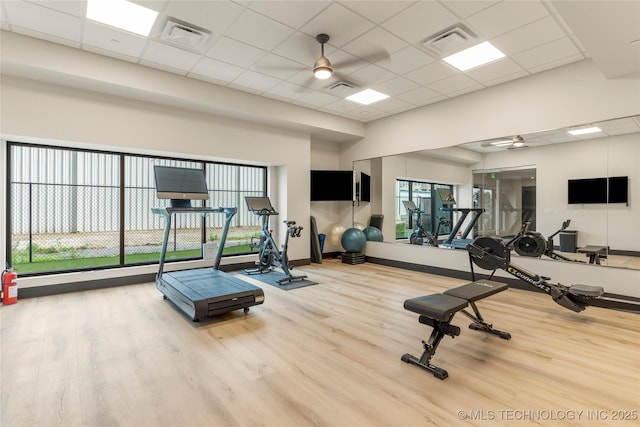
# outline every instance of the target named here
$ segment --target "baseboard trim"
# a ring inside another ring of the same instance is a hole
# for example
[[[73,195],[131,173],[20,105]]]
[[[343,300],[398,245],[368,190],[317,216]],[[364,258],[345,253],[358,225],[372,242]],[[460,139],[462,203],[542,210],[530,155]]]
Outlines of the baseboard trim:
[[[18,299],[32,298],[55,295],[73,292],[86,291],[151,282],[155,282],[156,278],[156,273],[143,274],[117,277],[96,280],[80,281],[71,283],[30,287],[18,289]],[[255,268],[255,263],[251,262],[233,264],[221,265],[220,270],[225,272],[229,272]],[[310,264],[310,259],[302,259],[289,262],[294,266],[301,266]]]

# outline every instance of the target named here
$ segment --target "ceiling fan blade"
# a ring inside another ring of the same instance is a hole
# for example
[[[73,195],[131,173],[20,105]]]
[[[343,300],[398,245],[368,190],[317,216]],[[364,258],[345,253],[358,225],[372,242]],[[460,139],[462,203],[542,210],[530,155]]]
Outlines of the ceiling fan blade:
[[[384,63],[389,61],[390,55],[385,51],[380,51],[363,57],[354,57],[350,59],[337,62],[334,64],[334,68],[345,67],[349,67],[366,63]]]

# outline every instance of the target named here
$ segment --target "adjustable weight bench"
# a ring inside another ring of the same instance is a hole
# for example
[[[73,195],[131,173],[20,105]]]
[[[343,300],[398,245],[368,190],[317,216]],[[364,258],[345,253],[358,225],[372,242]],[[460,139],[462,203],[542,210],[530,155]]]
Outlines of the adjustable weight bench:
[[[450,323],[457,312],[461,312],[473,321],[469,326],[470,329],[485,331],[505,339],[511,339],[510,333],[495,329],[483,319],[476,305],[477,301],[503,291],[509,287],[505,284],[489,280],[479,280],[446,291],[441,294],[433,294],[409,299],[404,302],[405,309],[419,314],[419,323],[433,327],[432,332],[427,342],[422,341],[424,351],[420,359],[406,352],[400,359],[407,363],[414,364],[430,372],[437,378],[443,380],[448,377],[447,371],[429,363],[442,339],[446,335],[453,337],[460,335],[460,328]],[[469,305],[473,309],[473,314],[466,310]]]

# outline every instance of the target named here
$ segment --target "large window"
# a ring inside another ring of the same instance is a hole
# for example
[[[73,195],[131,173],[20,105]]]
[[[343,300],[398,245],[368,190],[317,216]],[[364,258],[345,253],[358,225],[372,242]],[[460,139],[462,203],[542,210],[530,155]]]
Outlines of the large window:
[[[227,255],[250,252],[249,241],[260,232],[259,218],[249,213],[244,202],[244,195],[266,195],[266,168],[251,166],[102,152],[13,143],[8,143],[9,189],[7,196],[7,255],[12,267],[21,274],[36,274],[133,265],[158,262],[164,227],[164,219],[150,211],[152,206],[168,206],[168,201],[156,199],[153,165],[175,166],[205,169],[210,197],[206,205],[236,207],[238,211],[232,223],[223,254]],[[210,215],[205,217],[178,215],[174,220],[168,245],[167,261],[202,258],[202,243],[216,242],[220,237],[225,215]]]
[[[437,191],[439,187],[453,192],[453,186],[449,185],[416,181],[402,180],[398,179],[396,182],[396,239],[407,239],[416,226],[415,221],[421,220],[426,231],[432,235],[436,234],[440,235],[449,233],[451,229],[452,212],[442,212],[443,203]],[[403,201],[413,201],[418,209],[423,212],[420,218],[410,215],[404,207]]]

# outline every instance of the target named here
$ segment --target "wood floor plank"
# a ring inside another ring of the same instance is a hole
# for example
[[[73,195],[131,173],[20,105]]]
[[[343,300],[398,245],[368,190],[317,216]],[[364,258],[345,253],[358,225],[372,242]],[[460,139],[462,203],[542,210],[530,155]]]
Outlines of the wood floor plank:
[[[406,352],[419,356],[431,328],[418,323],[418,316],[402,308],[405,299],[455,287],[467,281],[366,263],[353,266],[334,261],[296,268],[320,284],[290,291],[268,287],[250,276],[241,278],[264,288],[265,304],[251,308],[247,315],[239,311],[195,324],[161,296],[152,283],[22,300],[0,309],[1,426],[165,426],[188,425],[243,426],[391,426],[512,425],[517,420],[536,425],[637,425],[640,407],[640,316],[593,307],[578,315],[557,305],[545,294],[509,289],[477,303],[484,317],[497,328],[511,332],[511,341],[468,329],[469,319],[459,313],[452,322],[461,328],[461,336],[444,338],[432,362],[450,371],[445,382],[399,359]],[[612,419],[616,410],[636,411],[635,419]],[[574,419],[547,419],[573,411]]]

